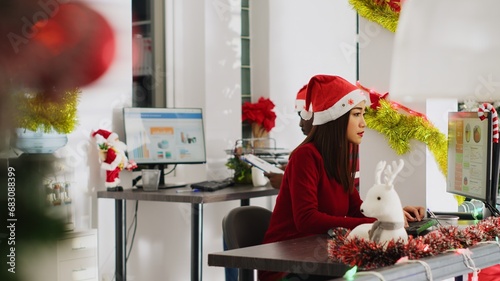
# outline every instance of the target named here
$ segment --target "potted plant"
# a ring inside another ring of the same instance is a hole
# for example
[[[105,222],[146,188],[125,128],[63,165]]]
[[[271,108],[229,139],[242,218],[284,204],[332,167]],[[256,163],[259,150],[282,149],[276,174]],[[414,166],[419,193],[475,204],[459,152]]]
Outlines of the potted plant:
[[[268,134],[275,125],[276,114],[273,110],[276,105],[268,98],[260,97],[256,103],[245,102],[242,106],[242,121],[251,124],[252,128],[252,138],[250,143],[248,143],[252,148],[256,147],[260,147],[267,143],[266,141],[262,140],[268,137]],[[244,152],[244,148],[240,146],[236,146],[232,152],[233,155],[230,157],[226,163],[227,168],[234,170],[234,181],[237,183],[245,183],[249,184],[252,183],[252,170],[250,165],[239,158]]]
[[[251,184],[252,182],[251,166],[247,163],[240,159],[240,157],[242,154],[242,149],[243,148],[239,147],[234,149],[234,153],[232,157],[229,158],[225,165],[230,169],[234,170],[234,174],[233,176],[234,180],[236,183],[240,183]]]
[[[35,91],[23,91],[14,95],[15,115],[15,121],[17,126],[16,133],[17,138],[16,142],[16,147],[27,153],[51,153],[67,144],[67,134],[73,131],[77,124],[77,107],[80,89],[76,88],[75,89],[67,90],[64,95],[54,98]]]

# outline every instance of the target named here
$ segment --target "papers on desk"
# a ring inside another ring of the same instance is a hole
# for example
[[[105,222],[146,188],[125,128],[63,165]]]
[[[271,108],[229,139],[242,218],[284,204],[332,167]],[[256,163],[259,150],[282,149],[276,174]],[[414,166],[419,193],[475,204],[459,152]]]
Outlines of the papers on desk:
[[[274,172],[272,173],[282,174],[285,172],[284,171],[275,166],[256,156],[252,154],[246,154],[239,157],[243,160],[254,166],[267,173]]]

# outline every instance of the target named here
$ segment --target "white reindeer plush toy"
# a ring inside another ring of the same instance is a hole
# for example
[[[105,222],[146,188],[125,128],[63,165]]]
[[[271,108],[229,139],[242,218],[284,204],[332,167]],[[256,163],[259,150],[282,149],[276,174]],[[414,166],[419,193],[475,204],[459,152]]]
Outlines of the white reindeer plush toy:
[[[401,159],[398,165],[395,160],[391,165],[386,166],[386,161],[380,161],[377,165],[376,170],[375,185],[367,192],[366,197],[360,208],[361,212],[368,217],[372,217],[378,220],[371,224],[362,224],[353,229],[349,234],[347,238],[359,237],[383,244],[393,239],[396,240],[401,239],[406,243],[408,239],[408,235],[404,227],[404,213],[400,199],[393,185],[394,180],[399,172],[401,171],[405,162]],[[381,183],[382,172],[384,172],[384,179],[385,183]]]

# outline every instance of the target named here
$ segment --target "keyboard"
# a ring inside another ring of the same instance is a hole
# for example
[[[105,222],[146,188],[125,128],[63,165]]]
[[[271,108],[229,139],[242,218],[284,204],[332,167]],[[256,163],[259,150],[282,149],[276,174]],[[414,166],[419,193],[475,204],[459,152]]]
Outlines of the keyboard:
[[[405,228],[408,235],[411,235],[415,237],[421,235],[423,235],[429,232],[428,229],[438,224],[438,220],[431,218],[425,218],[420,221],[410,222],[408,222],[409,226]]]
[[[191,189],[196,189],[200,191],[215,191],[223,189],[234,185],[234,182],[232,178],[229,178],[224,180],[218,181],[215,180],[205,181],[200,182],[191,184]]]

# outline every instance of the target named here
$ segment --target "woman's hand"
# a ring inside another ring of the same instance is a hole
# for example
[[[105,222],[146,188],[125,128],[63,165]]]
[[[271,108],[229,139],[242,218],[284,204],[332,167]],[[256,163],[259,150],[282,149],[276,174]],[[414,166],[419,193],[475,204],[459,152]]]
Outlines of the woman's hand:
[[[271,172],[269,173],[264,173],[264,177],[265,176],[270,179],[269,180],[272,187],[276,189],[280,189],[281,183],[283,178],[283,174],[280,174]],[[286,165],[283,165],[280,167],[279,168],[284,171],[286,169]]]
[[[425,216],[425,208],[421,206],[406,206],[403,208],[405,219],[405,227],[408,227],[408,222],[419,221],[421,221]]]
[[[280,174],[271,172],[269,173],[264,173],[264,175],[268,178],[269,178],[270,183],[272,187],[276,189],[280,189],[281,181],[282,183],[283,174]]]

